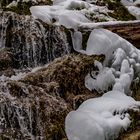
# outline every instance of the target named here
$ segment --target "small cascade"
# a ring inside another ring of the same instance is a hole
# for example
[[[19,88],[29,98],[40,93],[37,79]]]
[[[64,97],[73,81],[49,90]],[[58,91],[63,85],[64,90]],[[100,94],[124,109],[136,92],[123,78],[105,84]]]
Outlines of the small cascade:
[[[33,111],[30,100],[23,101],[25,100],[23,99],[18,99],[10,94],[10,92],[7,86],[7,81],[12,79],[4,76],[1,76],[0,79],[0,99],[0,134],[2,135],[1,139],[6,138],[27,139],[34,139],[32,130],[33,131],[32,126],[34,122],[35,124],[35,119],[36,115]],[[35,128],[34,129],[35,131]]]
[[[63,116],[59,115],[64,113],[62,112],[66,112],[66,105],[64,101],[60,99],[58,100],[54,97],[46,93],[42,88],[35,86],[31,85],[27,85],[21,82],[16,81],[25,75],[20,73],[16,75],[18,76],[13,76],[10,78],[3,76],[0,77],[0,139],[5,139],[9,140],[13,139],[22,140],[43,140],[55,137],[50,135],[52,132],[50,131],[55,131],[56,127],[60,127],[59,126],[55,126],[51,120],[47,120],[47,118],[55,117],[56,115],[56,118],[53,118],[54,120],[57,118],[59,120]]]
[[[70,44],[69,44],[67,39],[67,35],[64,28],[59,26],[60,27],[46,24],[38,20],[36,20],[31,16],[26,16],[20,15],[10,12],[2,12],[1,10],[0,15],[1,20],[0,23],[0,49],[5,48],[9,48],[10,50],[13,54],[14,58],[15,68],[19,68],[34,67],[45,64],[51,61],[56,58],[64,55],[70,53],[71,49]]]
[[[61,99],[57,99],[48,93],[42,88],[37,86],[29,85],[19,81],[18,80],[22,78],[34,67],[40,67],[45,64],[46,64],[58,57],[71,53],[71,47],[68,36],[68,30],[61,26],[49,25],[39,20],[36,20],[31,16],[18,15],[18,14],[10,12],[4,12],[0,11],[0,75],[0,139],[6,139],[31,140],[37,140],[47,139],[55,137],[50,135],[57,127],[59,132],[59,126],[52,124],[55,122],[45,119],[55,116],[57,117],[52,120],[61,122],[62,119],[58,117],[67,112],[66,103]]]

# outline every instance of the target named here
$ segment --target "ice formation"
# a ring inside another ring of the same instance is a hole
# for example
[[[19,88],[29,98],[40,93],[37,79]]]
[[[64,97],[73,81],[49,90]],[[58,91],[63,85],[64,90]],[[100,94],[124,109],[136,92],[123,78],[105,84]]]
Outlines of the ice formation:
[[[130,87],[131,84],[134,79],[134,72],[138,72],[140,61],[140,51],[138,50],[131,44],[117,35],[107,30],[103,29],[96,29],[91,32],[87,44],[86,54],[90,55],[95,54],[105,54],[106,58],[103,65],[95,60],[95,65],[98,67],[99,71],[93,72],[85,77],[85,86],[90,90],[96,90],[105,94],[101,95],[103,96],[96,98],[90,99],[81,104],[79,108],[75,111],[70,112],[66,117],[65,126],[66,132],[69,140],[93,140],[94,138],[97,140],[105,140],[114,139],[118,137],[119,133],[123,130],[127,130],[127,129],[131,122],[129,114],[126,111],[130,109],[135,110],[140,107],[140,102],[134,100],[131,96],[127,96],[131,94]],[[104,93],[106,90],[108,92]],[[139,79],[139,77],[136,78]]]
[[[53,2],[53,6],[34,6],[30,8],[30,10],[33,16],[42,20],[50,24],[51,23],[62,25],[68,28],[72,28],[76,29],[80,24],[85,23],[92,23],[93,21],[90,17],[94,18],[92,16],[92,15],[96,15],[99,19],[103,20],[103,19],[108,21],[111,20],[116,20],[110,17],[109,17],[107,13],[112,11],[109,11],[106,6],[99,6],[92,4],[89,3],[85,1],[79,0],[54,0]]]

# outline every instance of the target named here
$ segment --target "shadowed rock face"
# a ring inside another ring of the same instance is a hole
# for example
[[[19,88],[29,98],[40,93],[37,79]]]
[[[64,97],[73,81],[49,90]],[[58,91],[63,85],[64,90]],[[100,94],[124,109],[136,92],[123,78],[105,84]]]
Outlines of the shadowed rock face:
[[[67,40],[67,36],[63,27],[59,27],[45,24],[40,21],[36,20],[30,16],[21,16],[11,12],[0,12],[0,33],[1,31],[0,38],[0,49],[4,48],[8,48],[13,54],[13,62],[14,68],[20,68],[33,67],[45,64],[49,62],[58,57],[62,56],[71,52],[71,47]]]

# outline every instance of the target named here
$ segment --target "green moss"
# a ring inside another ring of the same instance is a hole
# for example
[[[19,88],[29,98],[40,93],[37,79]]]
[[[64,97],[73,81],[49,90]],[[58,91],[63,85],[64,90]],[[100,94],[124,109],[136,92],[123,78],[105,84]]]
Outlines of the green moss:
[[[30,7],[36,5],[52,5],[52,0],[47,0],[43,2],[41,2],[35,3],[31,1],[27,2],[21,2],[19,1],[17,5],[18,6],[12,6],[8,8],[7,9],[7,5],[8,5],[14,0],[2,0],[1,3],[1,7],[0,8],[1,8],[5,11],[11,11],[21,15],[30,15],[31,14],[30,11]]]
[[[109,13],[110,16],[118,20],[126,21],[131,20],[135,20],[136,18],[128,12],[128,10],[121,4],[120,0],[113,0],[115,1],[109,0],[104,0],[107,5],[107,6],[109,10],[113,10],[114,12],[113,13]]]
[[[1,0],[1,6],[4,7],[5,7],[13,1],[14,0]]]
[[[31,3],[29,2],[27,3],[23,2],[25,3],[21,3],[19,2],[17,6],[13,6],[9,8],[6,8],[5,6],[4,11],[11,11],[21,15],[30,15],[30,11]]]

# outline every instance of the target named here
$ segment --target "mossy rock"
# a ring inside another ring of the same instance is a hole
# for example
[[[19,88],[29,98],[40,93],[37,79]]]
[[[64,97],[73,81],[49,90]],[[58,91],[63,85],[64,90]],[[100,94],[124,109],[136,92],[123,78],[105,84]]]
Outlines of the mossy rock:
[[[106,4],[109,10],[113,10],[114,12],[113,13],[109,13],[110,16],[118,20],[127,21],[131,20],[135,20],[136,18],[128,12],[128,10],[121,4],[120,0],[104,0],[104,1]]]
[[[3,7],[4,11],[11,11],[21,15],[31,15],[30,10],[31,5],[32,7],[32,3],[30,2],[26,3],[26,2],[21,3],[23,2],[18,2],[17,6],[12,6],[8,8],[4,7],[4,9]]]
[[[11,50],[5,49],[1,49],[0,52],[0,71],[5,70],[12,67],[13,65],[13,57],[11,52],[9,51]]]
[[[52,1],[50,0],[43,1],[37,2],[35,4],[35,2],[31,0],[27,2],[23,2],[21,1],[17,2],[17,5],[16,6],[6,7],[14,0],[2,0],[1,4],[1,8],[5,11],[11,11],[21,15],[31,15],[30,11],[30,7],[32,6],[39,5],[52,5]]]
[[[70,94],[68,93],[73,93],[74,95],[78,95],[79,93],[83,94],[89,91],[84,85],[85,77],[90,71],[98,69],[94,66],[94,60],[99,60],[97,61],[103,62],[104,58],[104,55],[98,56],[93,55],[93,56],[82,55],[80,54],[76,55],[72,54],[71,55],[67,55],[61,58],[56,59],[47,66],[49,67],[45,68],[45,67],[41,69],[35,73],[32,73],[28,75],[24,78],[19,81],[26,83],[27,84],[36,85],[40,86],[44,88],[44,85],[41,85],[44,83],[55,82],[59,84],[59,96],[65,99],[68,97],[66,96]]]

